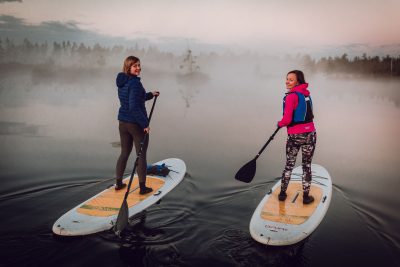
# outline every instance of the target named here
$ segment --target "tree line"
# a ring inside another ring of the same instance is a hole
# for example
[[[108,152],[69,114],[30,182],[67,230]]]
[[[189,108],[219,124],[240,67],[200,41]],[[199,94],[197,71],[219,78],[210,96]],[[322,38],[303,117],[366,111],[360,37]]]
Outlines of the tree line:
[[[373,56],[369,56],[365,53],[361,56],[356,56],[350,60],[349,55],[345,53],[341,56],[331,57],[322,57],[321,59],[317,60],[312,59],[308,54],[297,58],[302,62],[304,67],[309,71],[314,72],[320,71],[329,74],[353,75],[364,76],[366,75],[371,76],[400,76],[400,56],[394,57],[387,55],[385,57]]]
[[[137,44],[132,47],[125,47],[121,45],[115,45],[111,47],[106,47],[102,46],[98,43],[92,46],[69,41],[46,43],[34,43],[25,38],[22,43],[17,44],[7,38],[4,40],[0,38],[0,63],[17,63],[35,65],[35,64],[61,66],[68,67],[72,66],[75,67],[95,68],[121,66],[121,58],[125,58],[125,56],[133,54],[151,61],[155,59],[162,61],[171,61],[175,56],[171,53],[159,51],[156,47],[150,46],[147,48],[139,48]]]
[[[125,58],[126,55],[136,55],[147,62],[152,62],[160,68],[174,66],[178,66],[185,56],[183,51],[182,55],[176,55],[170,52],[160,51],[156,46],[140,47],[136,43],[131,47],[127,47],[120,45],[115,45],[111,47],[105,47],[99,44],[91,46],[80,43],[66,41],[62,42],[42,43],[34,43],[27,39],[18,44],[7,38],[5,39],[0,39],[0,64],[14,63],[35,65],[39,64],[53,66],[96,68],[121,66],[121,58]],[[400,76],[400,56],[394,57],[388,55],[384,57],[374,56],[369,56],[365,53],[361,56],[356,56],[351,58],[346,54],[334,57],[323,57],[319,59],[314,59],[309,55],[286,56],[283,60],[294,62],[303,67],[306,71],[315,73],[320,72],[335,75],[378,76]],[[197,57],[199,61],[216,60],[218,57],[224,59],[238,57],[238,60],[244,59],[251,60],[259,60],[259,56],[255,54],[250,53],[243,55],[237,55],[232,53],[218,54],[214,52],[208,53],[201,53]],[[268,62],[267,58],[264,62]]]

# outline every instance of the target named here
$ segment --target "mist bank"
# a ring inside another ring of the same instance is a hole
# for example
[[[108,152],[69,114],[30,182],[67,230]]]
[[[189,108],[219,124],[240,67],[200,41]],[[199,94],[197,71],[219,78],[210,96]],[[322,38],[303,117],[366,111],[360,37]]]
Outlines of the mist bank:
[[[111,69],[121,69],[124,58],[129,55],[138,56],[149,71],[156,73],[172,73],[182,71],[182,64],[186,59],[189,51],[197,65],[196,70],[207,71],[209,66],[215,64],[226,64],[228,68],[236,64],[244,65],[253,70],[256,75],[263,76],[272,75],[274,70],[273,66],[287,64],[311,73],[323,73],[329,75],[352,76],[359,77],[363,76],[376,77],[400,77],[400,56],[381,56],[364,54],[351,59],[346,52],[341,56],[332,56],[316,59],[307,54],[289,54],[283,57],[262,55],[251,51],[237,52],[199,52],[183,49],[180,54],[162,51],[156,46],[141,47],[137,44],[131,47],[116,45],[109,47],[98,44],[89,45],[67,41],[48,43],[34,43],[26,39],[19,45],[8,39],[0,40],[0,68],[3,74],[16,70],[31,69],[34,74],[42,78],[53,77],[56,70],[62,70],[65,75],[76,75],[83,74],[82,71],[86,72]]]

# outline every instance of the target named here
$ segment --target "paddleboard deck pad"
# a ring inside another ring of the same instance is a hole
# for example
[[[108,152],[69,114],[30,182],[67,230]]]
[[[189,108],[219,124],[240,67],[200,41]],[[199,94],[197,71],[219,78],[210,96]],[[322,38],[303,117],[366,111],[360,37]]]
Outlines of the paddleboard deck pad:
[[[250,223],[250,235],[257,241],[266,245],[281,246],[294,244],[304,239],[312,233],[321,222],[327,211],[331,200],[332,192],[332,182],[329,174],[324,167],[313,163],[311,167],[312,173],[312,183],[310,191],[310,195],[314,197],[314,202],[307,204],[303,204],[302,175],[302,166],[296,167],[292,172],[291,179],[287,191],[287,197],[285,201],[278,201],[278,194],[280,193],[281,181],[277,182],[261,201],[253,214]]]
[[[113,227],[115,223],[126,192],[127,187],[118,191],[112,186],[73,208],[58,219],[53,226],[53,232],[58,235],[67,236],[78,236],[91,234],[107,230]],[[151,187],[153,191],[144,195],[139,194],[138,178],[136,174],[133,179],[127,201],[129,209],[129,217],[133,216],[159,201],[164,196],[180,183],[185,175],[186,171],[186,165],[182,160],[174,158],[169,158],[153,164],[158,165],[165,164],[171,170],[167,176],[148,175],[146,178],[146,186]],[[123,183],[129,184],[130,175],[123,179]]]

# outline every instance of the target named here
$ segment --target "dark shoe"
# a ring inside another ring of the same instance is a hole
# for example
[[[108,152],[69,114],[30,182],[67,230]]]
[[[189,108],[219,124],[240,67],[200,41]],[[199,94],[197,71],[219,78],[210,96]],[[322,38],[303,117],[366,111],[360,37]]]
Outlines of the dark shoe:
[[[287,195],[285,191],[280,191],[279,195],[278,196],[279,201],[285,201],[287,197]]]
[[[153,189],[148,187],[141,187],[140,190],[139,194],[144,195],[153,191]]]
[[[122,179],[117,179],[116,181],[115,190],[120,190],[126,187],[127,185],[122,182]]]
[[[314,202],[314,197],[307,194],[303,194],[303,204],[309,204],[313,202]]]
[[[127,185],[123,183],[119,184],[117,183],[115,186],[115,190],[120,190],[126,187]]]

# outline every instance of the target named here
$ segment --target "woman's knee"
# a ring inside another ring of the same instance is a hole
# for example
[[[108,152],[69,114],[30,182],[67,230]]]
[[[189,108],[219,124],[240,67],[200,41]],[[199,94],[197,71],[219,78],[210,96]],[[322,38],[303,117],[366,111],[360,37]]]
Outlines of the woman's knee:
[[[130,152],[124,151],[123,153],[122,151],[119,157],[119,160],[122,161],[127,161],[130,155]]]

